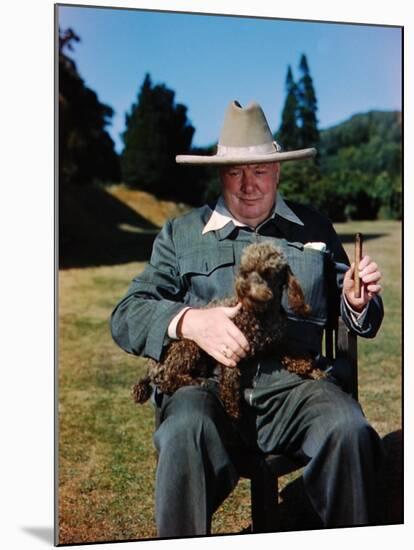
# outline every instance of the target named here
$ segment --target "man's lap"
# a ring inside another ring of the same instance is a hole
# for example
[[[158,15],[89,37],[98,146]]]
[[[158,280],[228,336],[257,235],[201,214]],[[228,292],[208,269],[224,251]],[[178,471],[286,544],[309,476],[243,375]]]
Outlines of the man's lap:
[[[284,452],[293,453],[300,452],[307,441],[308,450],[304,453],[310,455],[310,441],[314,447],[321,443],[328,431],[367,424],[360,406],[353,398],[329,380],[305,380],[286,371],[279,371],[271,380],[268,376],[255,378],[255,386],[250,397],[250,404],[243,402],[241,419],[237,422],[232,421],[226,414],[219,398],[217,385],[212,381],[207,387],[199,386],[188,386],[179,390],[171,396],[164,396],[160,412],[161,423],[168,421],[162,431],[166,433],[181,429],[198,430],[201,423],[206,424],[209,430],[217,430],[220,434],[220,439],[226,447],[258,447],[264,452]]]

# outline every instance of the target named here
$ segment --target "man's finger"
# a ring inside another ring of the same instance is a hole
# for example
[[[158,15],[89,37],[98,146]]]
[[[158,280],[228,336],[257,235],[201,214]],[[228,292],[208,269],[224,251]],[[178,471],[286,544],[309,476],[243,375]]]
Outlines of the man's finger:
[[[348,289],[352,288],[354,285],[354,280],[353,278],[355,269],[355,265],[353,262],[350,267],[345,273],[344,277],[343,286]]]
[[[224,353],[225,350],[223,350],[213,354],[214,358],[222,364],[228,367],[236,367],[237,365],[237,361],[232,357],[234,356],[227,354],[229,353]]]
[[[222,354],[219,355],[214,358],[216,358],[218,362],[227,367],[229,367],[233,368],[237,366],[237,363],[232,359],[230,359],[226,357]]]
[[[364,256],[360,262],[358,266],[358,270],[361,271],[371,262],[371,258],[368,256]]]
[[[228,347],[230,351],[228,351],[232,354],[231,356],[234,360],[238,362],[240,360],[246,357],[247,353],[247,352],[243,347],[238,344],[236,340],[232,339],[231,340],[231,344],[230,341]]]
[[[234,318],[237,314],[242,306],[242,304],[240,301],[236,306],[226,307],[221,307],[221,309],[226,316],[230,319]]]
[[[372,273],[376,271],[378,271],[378,266],[375,262],[371,262],[361,270],[360,271],[360,275],[361,277],[367,274]]]
[[[235,342],[237,346],[235,349],[235,353],[240,357],[243,357],[243,351],[246,352],[249,350],[249,344],[243,333],[232,322],[227,324],[226,329],[227,334],[230,335]],[[233,319],[240,310],[243,304],[240,301],[236,306],[230,307],[223,307],[222,310],[229,320]],[[242,348],[239,351],[238,348]]]
[[[362,278],[364,284],[367,284],[379,281],[381,278],[381,273],[377,271],[378,272],[375,272],[363,275]]]
[[[246,338],[242,332],[232,323],[233,324],[228,324],[226,327],[226,331],[229,336],[234,340],[238,348],[240,348],[246,352],[249,350],[249,344]]]
[[[369,296],[371,296],[380,293],[382,289],[382,286],[378,284],[373,284],[375,285],[369,284],[371,285],[367,285],[367,291]]]

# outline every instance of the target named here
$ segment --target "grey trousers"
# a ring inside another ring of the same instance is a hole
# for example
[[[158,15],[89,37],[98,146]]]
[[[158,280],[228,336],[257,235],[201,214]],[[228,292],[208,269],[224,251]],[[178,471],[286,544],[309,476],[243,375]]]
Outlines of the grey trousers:
[[[156,479],[156,522],[159,537],[178,537],[210,534],[212,515],[237,484],[238,475],[231,458],[234,450],[243,447],[258,448],[265,452],[285,452],[295,456],[304,456],[310,459],[303,473],[304,485],[312,505],[326,527],[368,525],[373,523],[373,506],[375,497],[376,477],[382,454],[381,439],[368,423],[358,403],[333,382],[328,380],[305,380],[268,362],[261,365],[260,374],[256,376],[249,404],[245,404],[241,420],[236,423],[227,416],[217,395],[217,389],[213,381],[208,387],[191,386],[182,388],[171,396],[163,396],[160,413],[161,422],[153,437],[159,455]]]

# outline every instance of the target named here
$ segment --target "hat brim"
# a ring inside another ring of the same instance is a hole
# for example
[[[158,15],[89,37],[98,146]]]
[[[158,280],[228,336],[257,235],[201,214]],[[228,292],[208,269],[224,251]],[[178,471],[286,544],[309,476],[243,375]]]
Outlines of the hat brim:
[[[275,162],[281,162],[291,160],[301,160],[315,157],[317,152],[315,148],[304,149],[282,152],[277,152],[265,154],[248,155],[243,157],[239,156],[225,155],[212,155],[208,156],[196,155],[176,155],[176,161],[179,164],[206,165],[229,165],[252,164],[270,163]]]

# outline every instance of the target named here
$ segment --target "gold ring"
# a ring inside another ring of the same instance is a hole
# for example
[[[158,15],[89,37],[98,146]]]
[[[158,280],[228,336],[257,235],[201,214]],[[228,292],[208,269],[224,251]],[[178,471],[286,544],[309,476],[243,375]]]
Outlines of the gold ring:
[[[224,346],[223,354],[226,358],[230,358],[231,354],[231,352],[228,346]]]

